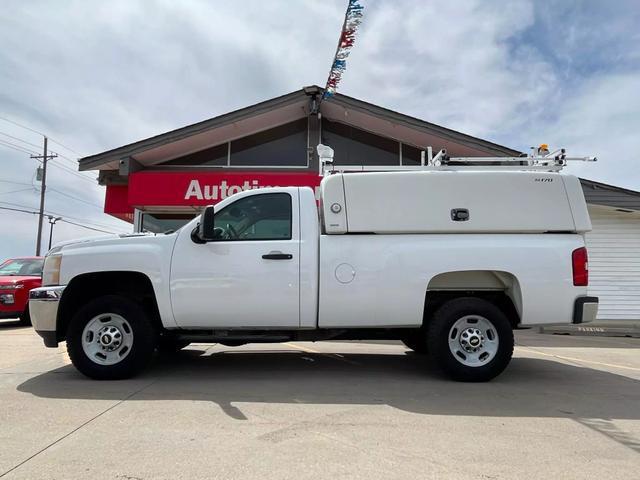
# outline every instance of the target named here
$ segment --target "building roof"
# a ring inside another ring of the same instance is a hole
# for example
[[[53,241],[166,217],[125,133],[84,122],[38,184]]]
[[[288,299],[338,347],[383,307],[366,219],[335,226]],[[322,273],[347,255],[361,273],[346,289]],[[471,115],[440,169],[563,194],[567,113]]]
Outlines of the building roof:
[[[312,98],[322,95],[322,89],[317,86],[310,86],[266,101],[187,126],[100,153],[81,158],[79,162],[79,170],[117,169],[120,159],[133,158],[145,164],[154,164],[196,151],[228,141],[231,137],[235,138],[308,115]],[[423,147],[425,139],[434,141],[434,148],[446,148],[450,143],[462,148],[470,156],[478,155],[519,156],[519,151],[384,108],[341,94],[337,94],[329,100],[322,102],[320,109],[323,117],[353,124],[366,123],[372,131],[384,135],[386,130],[401,141]]]
[[[591,204],[607,206],[628,210],[635,210],[640,211],[640,192],[610,185],[586,179],[580,178],[582,187],[587,203]]]

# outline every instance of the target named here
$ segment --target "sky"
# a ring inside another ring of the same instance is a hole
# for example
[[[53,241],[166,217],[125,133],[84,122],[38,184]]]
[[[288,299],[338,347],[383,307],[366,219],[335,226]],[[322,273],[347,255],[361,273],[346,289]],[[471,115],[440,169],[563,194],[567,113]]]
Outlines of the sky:
[[[238,109],[312,84],[325,85],[347,0],[246,0],[242,2],[217,1],[91,0],[4,0],[0,19],[0,207],[38,210],[39,192],[35,175],[38,162],[29,155],[42,153],[42,132],[51,138],[50,150],[60,155],[49,167],[46,211],[87,227],[110,232],[130,232],[132,226],[102,213],[105,189],[97,185],[95,172],[77,173],[76,159]],[[523,151],[541,143],[566,148],[571,155],[596,155],[600,162],[571,167],[570,174],[640,191],[640,2],[636,0],[395,0],[363,0],[365,16],[338,92]],[[34,254],[37,221],[35,215],[0,209],[0,259]],[[59,221],[54,228],[54,242],[103,233]],[[47,250],[49,227],[45,224],[43,246]]]

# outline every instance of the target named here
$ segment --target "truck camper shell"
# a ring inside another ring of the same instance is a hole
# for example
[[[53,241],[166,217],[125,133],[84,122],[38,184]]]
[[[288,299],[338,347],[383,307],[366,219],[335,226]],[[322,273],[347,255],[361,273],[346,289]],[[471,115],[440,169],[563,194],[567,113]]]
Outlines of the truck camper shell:
[[[455,170],[359,172],[337,173],[326,176],[321,183],[321,213],[324,234],[371,233],[383,234],[422,233],[584,233],[592,228],[578,177],[552,172],[527,171]]]

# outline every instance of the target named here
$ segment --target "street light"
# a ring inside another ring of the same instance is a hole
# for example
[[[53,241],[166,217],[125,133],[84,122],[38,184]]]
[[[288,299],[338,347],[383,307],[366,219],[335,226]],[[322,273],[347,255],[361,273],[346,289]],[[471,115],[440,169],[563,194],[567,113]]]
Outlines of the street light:
[[[57,221],[62,219],[62,217],[58,217],[48,216],[48,220],[50,225],[49,246],[48,248],[50,251],[52,243],[53,228],[55,224]]]

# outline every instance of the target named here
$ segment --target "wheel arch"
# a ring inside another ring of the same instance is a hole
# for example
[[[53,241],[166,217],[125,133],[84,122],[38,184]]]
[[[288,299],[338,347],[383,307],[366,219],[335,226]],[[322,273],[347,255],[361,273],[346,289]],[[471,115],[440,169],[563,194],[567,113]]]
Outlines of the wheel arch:
[[[423,324],[427,324],[431,317],[440,306],[449,300],[463,296],[471,296],[485,299],[498,306],[507,317],[514,328],[518,326],[522,317],[522,296],[520,283],[513,273],[500,270],[478,269],[476,270],[462,270],[441,272],[433,276],[427,285],[424,306]]]
[[[106,295],[121,295],[131,299],[141,304],[156,328],[162,327],[155,293],[152,282],[146,274],[136,271],[109,271],[107,272],[94,272],[84,273],[73,277],[66,287],[61,298],[57,318],[57,336],[59,341],[64,340],[72,317],[79,308],[91,300]]]

